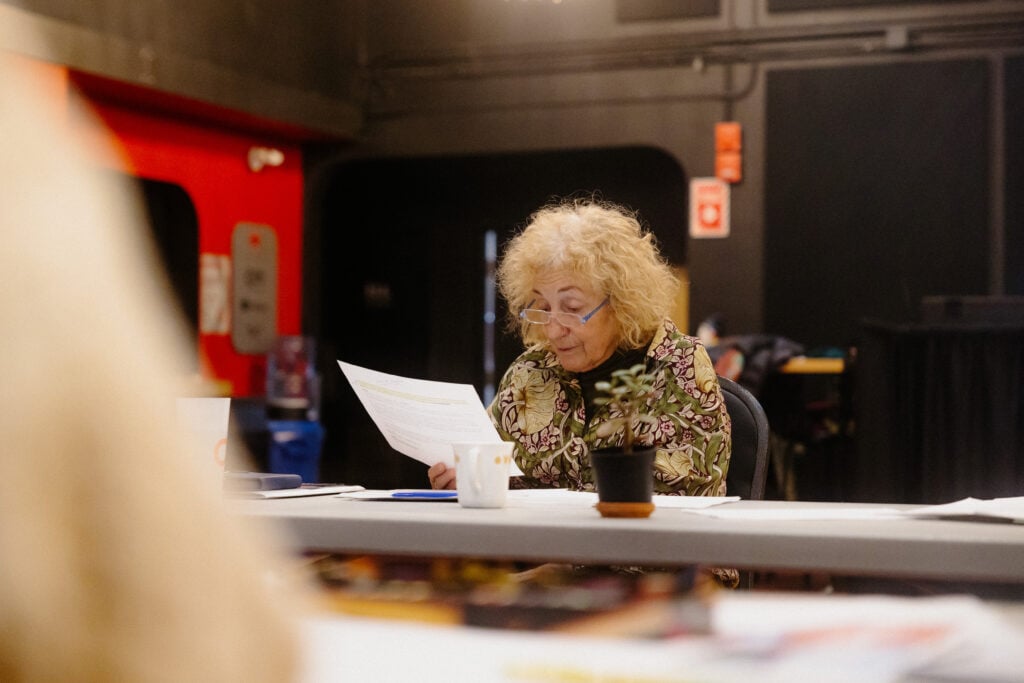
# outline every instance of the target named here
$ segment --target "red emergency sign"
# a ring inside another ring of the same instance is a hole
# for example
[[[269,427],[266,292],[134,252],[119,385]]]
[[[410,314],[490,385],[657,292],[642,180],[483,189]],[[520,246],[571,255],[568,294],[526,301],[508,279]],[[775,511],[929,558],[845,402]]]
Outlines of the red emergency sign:
[[[728,236],[730,230],[729,209],[730,189],[729,184],[717,178],[695,178],[690,181],[689,231],[692,238],[720,238]]]

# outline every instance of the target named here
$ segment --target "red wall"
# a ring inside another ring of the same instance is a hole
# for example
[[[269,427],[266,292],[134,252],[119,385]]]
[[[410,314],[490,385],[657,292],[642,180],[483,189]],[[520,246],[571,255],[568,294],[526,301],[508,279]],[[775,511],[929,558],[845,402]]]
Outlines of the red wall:
[[[200,254],[230,255],[232,230],[240,221],[269,225],[276,231],[278,244],[278,334],[300,334],[301,320],[303,183],[301,149],[258,134],[241,132],[213,123],[197,122],[185,114],[164,113],[106,99],[90,101],[120,149],[124,172],[149,179],[174,183],[182,187],[192,199],[198,217]],[[208,334],[200,332],[198,351],[203,378],[217,381],[219,392],[237,397],[264,394],[265,356],[239,353],[232,346],[231,334]],[[248,168],[247,155],[251,146],[273,147],[284,152],[284,164],[254,172]]]

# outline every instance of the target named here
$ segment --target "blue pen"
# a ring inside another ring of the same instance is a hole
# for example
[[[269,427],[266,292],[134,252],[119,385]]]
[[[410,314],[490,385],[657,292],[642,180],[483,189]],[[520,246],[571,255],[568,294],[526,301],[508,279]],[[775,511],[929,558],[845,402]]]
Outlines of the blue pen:
[[[423,498],[446,499],[457,497],[457,492],[450,490],[425,490],[423,491],[395,491],[390,495],[394,498]]]

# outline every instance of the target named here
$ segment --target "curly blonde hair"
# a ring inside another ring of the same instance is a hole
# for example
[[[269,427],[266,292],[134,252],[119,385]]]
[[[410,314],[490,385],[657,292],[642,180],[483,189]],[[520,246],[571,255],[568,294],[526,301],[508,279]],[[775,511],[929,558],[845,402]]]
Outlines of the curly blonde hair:
[[[573,198],[552,202],[532,214],[527,225],[508,243],[496,272],[498,286],[508,305],[508,326],[510,331],[517,331],[526,345],[547,345],[547,340],[539,326],[529,324],[519,318],[519,311],[529,304],[534,286],[542,274],[557,270],[568,271],[581,282],[609,297],[609,308],[615,317],[620,334],[619,347],[633,350],[649,343],[654,333],[671,311],[678,286],[677,279],[659,250],[655,236],[641,224],[636,212],[614,203],[594,198]]]

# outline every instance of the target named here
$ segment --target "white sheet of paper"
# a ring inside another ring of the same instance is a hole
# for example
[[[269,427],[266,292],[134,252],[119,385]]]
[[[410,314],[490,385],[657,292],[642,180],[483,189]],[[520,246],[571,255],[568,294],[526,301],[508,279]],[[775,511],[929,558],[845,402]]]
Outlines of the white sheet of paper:
[[[778,509],[774,508],[726,508],[713,507],[705,509],[688,509],[687,512],[716,518],[773,521],[788,520],[814,520],[873,519],[898,518],[902,515],[897,509],[885,507],[878,508],[838,507],[806,507]]]
[[[678,496],[654,494],[653,501],[658,508],[695,509],[702,509],[730,502],[737,502],[741,500],[741,496]]]
[[[428,465],[443,462],[450,467],[454,465],[452,442],[500,442],[501,438],[491,422],[479,396],[472,385],[414,379],[383,373],[338,361],[343,372],[366,410],[391,447],[404,454]],[[522,474],[513,462],[510,475]]]
[[[1011,497],[988,499],[979,499],[968,497],[951,503],[919,507],[904,511],[903,514],[914,517],[967,517],[1007,519],[1020,523],[1024,522],[1024,497]]]
[[[581,506],[591,507],[598,502],[598,494],[594,492],[585,492],[568,490],[564,489],[530,489],[510,490],[508,496],[510,506],[552,505]],[[739,501],[739,496],[708,497],[702,496],[678,496],[654,494],[652,500],[659,509],[702,509],[725,503]]]

